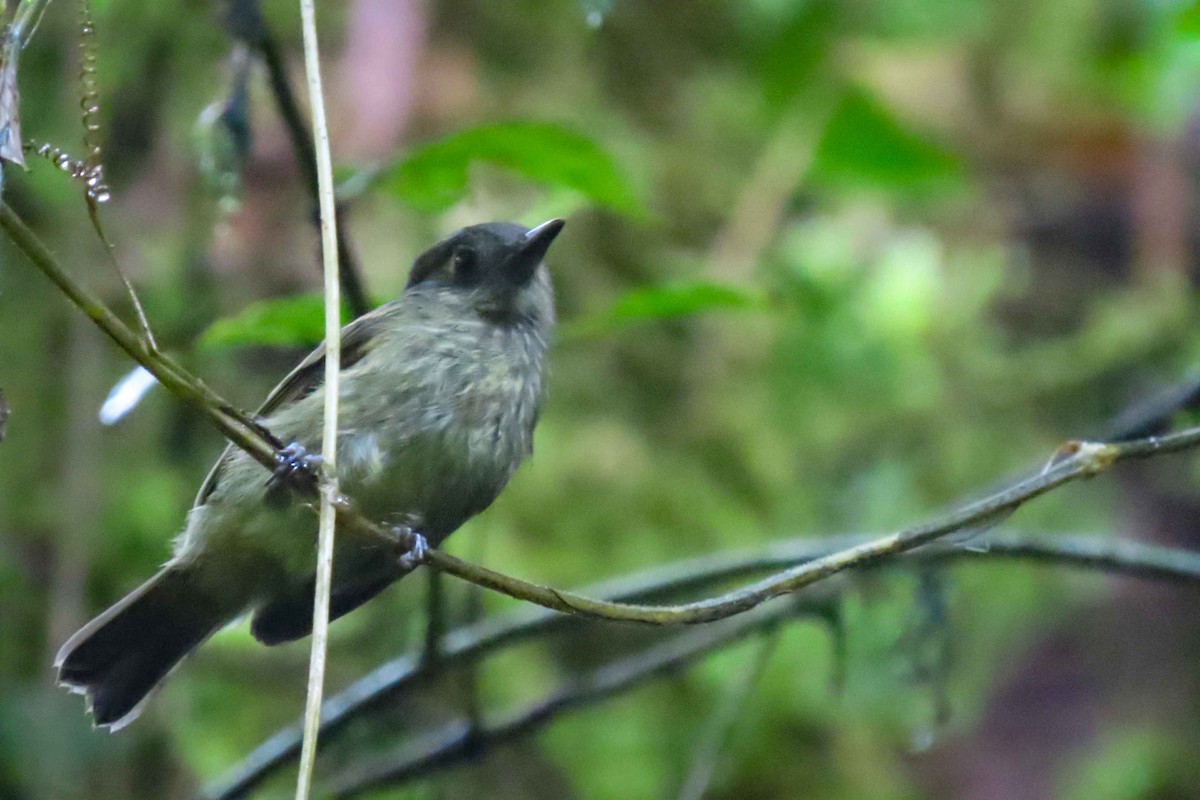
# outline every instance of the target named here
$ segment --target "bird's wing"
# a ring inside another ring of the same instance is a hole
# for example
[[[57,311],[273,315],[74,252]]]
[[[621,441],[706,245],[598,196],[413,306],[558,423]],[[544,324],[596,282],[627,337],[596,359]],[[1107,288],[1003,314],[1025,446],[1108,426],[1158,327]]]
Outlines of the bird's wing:
[[[324,382],[325,351],[323,342],[298,364],[271,392],[256,413],[256,417],[264,417],[286,404],[297,401],[317,390]],[[369,352],[384,321],[385,314],[393,304],[389,303],[358,318],[343,328],[341,334],[341,368],[346,369],[359,361]],[[224,466],[235,453],[237,448],[231,445],[226,447],[201,486],[194,504],[198,506],[204,503],[217,487]]]

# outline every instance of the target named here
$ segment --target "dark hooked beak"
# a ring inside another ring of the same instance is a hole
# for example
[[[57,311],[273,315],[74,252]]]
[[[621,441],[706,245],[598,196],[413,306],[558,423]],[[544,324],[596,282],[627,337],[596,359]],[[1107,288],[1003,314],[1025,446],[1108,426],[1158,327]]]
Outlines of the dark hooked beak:
[[[564,219],[552,219],[529,230],[518,244],[507,265],[507,274],[515,286],[521,286],[531,279],[538,266],[543,260],[551,245],[566,224]]]

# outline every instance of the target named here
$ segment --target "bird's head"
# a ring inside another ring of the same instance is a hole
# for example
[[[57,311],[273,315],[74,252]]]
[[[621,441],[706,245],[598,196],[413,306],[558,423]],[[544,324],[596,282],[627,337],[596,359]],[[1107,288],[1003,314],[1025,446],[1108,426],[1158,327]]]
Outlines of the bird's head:
[[[548,273],[543,264],[546,252],[566,223],[561,219],[553,219],[531,229],[515,223],[495,222],[465,227],[428,249],[415,260],[405,291],[425,286],[463,292],[470,297],[483,314],[503,316],[537,314],[546,322],[553,322],[553,312]]]

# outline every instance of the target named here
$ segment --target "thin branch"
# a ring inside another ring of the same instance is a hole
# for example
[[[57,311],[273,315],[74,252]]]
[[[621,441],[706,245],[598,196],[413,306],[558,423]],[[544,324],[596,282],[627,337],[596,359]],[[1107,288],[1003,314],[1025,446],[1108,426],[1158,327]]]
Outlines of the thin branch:
[[[525,606],[514,612],[452,631],[445,635],[436,670],[429,670],[419,657],[405,656],[384,664],[327,701],[322,714],[321,741],[328,743],[355,720],[385,706],[390,701],[428,679],[434,679],[463,664],[472,665],[495,651],[569,628],[577,628],[586,620]],[[923,562],[1018,560],[1159,580],[1200,584],[1200,553],[1134,542],[1093,537],[1053,537],[1043,534],[991,536],[973,542],[971,549],[939,545],[912,552],[905,558]],[[756,549],[723,552],[662,566],[587,587],[581,592],[615,601],[648,601],[706,589],[721,583],[791,567],[870,540],[862,535],[820,539],[805,538],[779,541]],[[296,758],[300,747],[300,725],[283,728],[257,748],[204,796],[215,800],[233,800],[246,796],[270,776]]]
[[[750,279],[763,254],[781,227],[780,223],[788,204],[809,174],[821,137],[833,109],[826,98],[806,97],[795,101],[775,126],[768,140],[756,160],[744,185],[740,188],[729,217],[714,239],[704,264],[703,273],[712,280],[744,282]]]
[[[109,262],[122,284],[134,310],[143,336],[150,350],[155,351],[159,350],[157,342],[140,298],[127,274],[122,267],[117,259],[114,246],[107,236],[100,221],[98,204],[89,194],[85,197],[89,218],[96,233],[106,253]]]
[[[603,666],[591,672],[573,679],[565,686],[551,693],[543,700],[501,721],[473,728],[467,720],[456,721],[405,748],[396,756],[378,761],[336,780],[330,791],[337,798],[349,798],[372,789],[400,784],[478,757],[500,745],[523,738],[544,727],[564,714],[591,706],[648,681],[676,671],[710,652],[727,646],[756,632],[775,627],[790,617],[811,610],[811,603],[793,599],[761,608],[731,621],[696,632],[681,634],[634,655]]]
[[[722,750],[758,681],[776,648],[782,629],[777,626],[762,635],[757,651],[738,677],[727,689],[707,721],[695,748],[690,766],[677,796],[679,800],[702,800],[709,786]]]
[[[248,44],[260,58],[267,71],[268,83],[278,111],[288,135],[307,190],[314,203],[320,204],[320,191],[315,148],[305,119],[289,81],[285,62],[278,43],[262,15],[257,0],[238,0],[231,4],[227,24],[232,34]],[[336,209],[337,245],[340,278],[345,300],[353,317],[360,317],[372,308],[345,231],[340,206]]]
[[[237,409],[163,353],[155,351],[126,325],[94,294],[79,283],[61,267],[51,252],[6,203],[0,200],[0,227],[35,266],[44,274],[111,339],[132,358],[147,369],[170,391],[185,402],[201,411],[228,439],[270,469],[274,469],[280,443],[247,415]]]
[[[470,724],[477,729],[482,723],[483,715],[478,663],[471,663],[463,672],[462,688],[466,701],[466,715]],[[466,611],[466,623],[473,626],[484,618],[484,590],[479,585],[471,584],[467,586]],[[471,552],[472,560],[478,563],[484,561],[488,529],[484,528],[476,534]],[[431,569],[431,574],[438,572]]]
[[[67,273],[46,246],[8,205],[0,199],[0,227],[35,266],[45,275],[113,341],[131,357],[154,375],[167,390],[205,415],[225,437],[269,470],[274,471],[284,454],[282,443],[262,425],[221,397],[164,353],[154,350],[106,306],[102,300]],[[335,503],[339,523],[355,534],[392,547],[399,544],[393,532],[366,519],[356,512],[350,499],[339,493]],[[317,495],[317,486],[297,484],[296,489],[311,495]]]
[[[749,610],[769,598],[794,591],[853,567],[873,567],[884,559],[919,547],[951,533],[990,521],[1059,486],[1101,473],[1120,461],[1147,458],[1193,448],[1200,444],[1200,428],[1191,428],[1175,434],[1142,438],[1118,443],[1072,443],[1060,450],[1045,469],[986,499],[959,510],[938,521],[863,543],[784,571],[746,587],[713,598],[675,606],[626,605],[597,600],[516,579],[457,559],[439,550],[430,550],[428,564],[479,585],[559,611],[598,619],[659,625],[693,624],[721,619]],[[113,313],[61,269],[51,254],[7,205],[0,202],[0,228],[60,289],[129,354],[145,366],[172,392],[201,409],[229,439],[272,470],[278,445],[262,427],[251,422],[170,359],[149,350]],[[339,522],[377,541],[397,544],[391,532],[355,513],[349,499],[339,496],[337,505]]]
[[[656,606],[613,603],[531,583],[456,558],[439,550],[430,551],[429,565],[481,586],[558,611],[611,621],[652,625],[691,625],[720,620],[748,610],[769,599],[798,590],[849,569],[872,566],[885,559],[924,546],[950,534],[983,525],[1060,486],[1105,472],[1120,461],[1147,458],[1200,447],[1200,426],[1176,433],[1116,443],[1071,442],[1059,450],[1046,468],[986,498],[948,514],[937,521],[880,537],[776,574],[755,583],[718,596],[684,604]]]
[[[597,600],[525,581],[473,564],[436,549],[429,551],[427,565],[484,587],[558,611],[612,621],[656,625],[696,624],[721,619],[748,610],[772,597],[797,590],[851,568],[871,566],[884,559],[925,545],[949,534],[985,524],[1062,485],[1102,473],[1120,461],[1149,458],[1200,446],[1200,428],[1194,427],[1172,434],[1111,443],[1071,442],[1058,450],[1046,468],[987,498],[944,516],[938,521],[884,536],[777,574],[721,596],[675,606],[627,605]],[[41,243],[7,205],[0,203],[0,224],[19,246],[63,291],[128,352],[180,397],[201,407],[229,439],[273,470],[278,442],[269,442],[263,429],[244,420],[229,405],[164,356],[148,351],[119,319],[65,273]],[[339,523],[350,525],[356,533],[390,545],[397,544],[394,533],[354,512],[350,499],[338,497]]]
[[[314,0],[300,0],[306,68],[318,173],[321,240],[323,253],[325,297],[325,366],[322,453],[323,462],[314,607],[303,743],[295,800],[309,800],[318,739],[326,662],[336,520],[339,494],[337,473],[338,405],[340,390],[341,337],[341,306],[338,263],[337,228],[331,155],[321,75]]]
[[[1200,405],[1200,375],[1194,375],[1188,379],[1161,391],[1142,401],[1135,403],[1114,418],[1105,437],[1106,441],[1121,441],[1165,433],[1171,428],[1172,418],[1182,411],[1195,411]]]
[[[58,262],[49,249],[11,208],[0,199],[0,227],[35,266],[74,304],[115,343],[159,380],[161,384],[180,399],[202,412],[226,438],[272,472],[283,456],[282,443],[262,425],[221,397],[164,353],[158,351],[136,334],[93,293],[72,277]],[[339,522],[356,534],[386,545],[395,546],[399,544],[392,531],[366,519],[356,512],[350,499],[339,493],[333,503]],[[297,489],[315,496],[318,487],[298,484]],[[340,343],[340,335],[329,338]]]
[[[81,95],[80,104],[82,115],[84,156],[82,177],[85,185],[84,199],[90,221],[105,251],[108,260],[123,286],[134,310],[144,337],[151,350],[158,350],[157,342],[140,298],[127,274],[117,259],[115,248],[105,232],[100,219],[99,208],[111,199],[111,190],[105,181],[102,148],[100,142],[100,104],[96,78],[97,68],[95,29],[90,0],[82,0],[80,11],[79,30],[80,69],[79,78]]]
[[[429,570],[427,574],[426,597],[426,614],[422,660],[430,664],[437,661],[440,655],[441,641],[446,629],[445,589],[441,573],[436,570]]]

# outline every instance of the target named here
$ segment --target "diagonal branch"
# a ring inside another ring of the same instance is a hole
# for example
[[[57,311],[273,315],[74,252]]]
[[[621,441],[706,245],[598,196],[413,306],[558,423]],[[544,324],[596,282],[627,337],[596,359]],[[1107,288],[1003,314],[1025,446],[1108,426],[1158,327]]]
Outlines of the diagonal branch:
[[[1062,485],[1100,474],[1121,461],[1142,459],[1200,447],[1200,426],[1177,433],[1113,443],[1071,442],[1059,450],[1046,468],[982,500],[952,512],[934,522],[901,531],[850,547],[721,595],[684,604],[655,606],[614,603],[523,581],[456,558],[441,551],[431,551],[429,565],[481,586],[555,610],[604,620],[651,625],[687,625],[716,621],[748,610],[769,599],[798,590],[851,568],[867,567],[935,541],[950,534],[992,524],[1028,502]]]
[[[1110,424],[1108,432],[1103,438],[1108,441],[1120,441],[1163,434],[1170,430],[1172,421],[1180,412],[1195,411],[1200,405],[1200,374],[1192,374],[1188,379],[1158,392],[1146,399],[1131,405],[1115,417]]]
[[[750,585],[713,598],[676,605],[655,606],[614,603],[534,584],[465,562],[439,550],[430,551],[427,564],[478,585],[561,612],[602,620],[657,625],[695,624],[723,619],[749,610],[771,598],[800,589],[854,567],[869,567],[958,531],[988,525],[1031,500],[1062,485],[1106,471],[1120,461],[1154,457],[1200,446],[1200,427],[1168,435],[1144,437],[1116,443],[1068,443],[1044,469],[987,498],[949,514],[935,522],[854,545],[775,574]],[[270,469],[275,468],[278,441],[166,356],[154,352],[90,292],[82,287],[59,266],[51,253],[8,206],[0,200],[0,226],[36,266],[120,346],[181,399],[199,408],[230,440]],[[338,497],[338,523],[358,534],[395,546],[391,532],[356,513],[349,498]]]
[[[101,299],[81,284],[62,267],[46,245],[35,235],[9,205],[0,200],[0,227],[35,266],[113,341],[179,399],[199,410],[228,440],[273,472],[284,455],[282,443],[261,424],[223,398],[165,354],[153,349],[106,306]],[[391,531],[366,519],[356,512],[349,498],[339,494],[335,503],[339,523],[358,535],[370,538],[387,546],[397,546],[396,538]],[[316,499],[318,493],[315,485],[299,484],[294,488]]]
[[[676,800],[702,800],[708,789],[728,740],[778,644],[781,628],[775,627],[760,637],[757,653],[727,687],[703,726],[682,784]]]
[[[632,656],[607,664],[574,679],[539,702],[502,720],[475,727],[465,720],[451,722],[440,730],[415,742],[395,756],[369,764],[337,779],[330,793],[337,798],[349,798],[370,790],[399,784],[443,770],[479,756],[498,746],[527,736],[545,727],[565,713],[592,706],[650,680],[672,673],[711,652],[725,647],[759,631],[770,630],[796,615],[816,610],[816,601],[793,600],[769,605],[731,621],[699,631],[681,634]]]
[[[682,625],[716,621],[748,610],[773,597],[793,592],[851,568],[866,567],[960,531],[987,526],[1030,501],[1062,485],[1100,474],[1121,461],[1149,458],[1200,447],[1200,426],[1176,433],[1111,443],[1071,442],[1059,449],[1045,468],[988,497],[946,515],[939,520],[855,545],[719,596],[685,604],[657,606],[623,604],[594,599],[515,578],[463,560],[437,549],[428,551],[427,565],[486,588],[557,611],[603,620],[652,625]],[[63,270],[50,253],[8,206],[0,201],[0,225],[28,257],[116,342],[181,398],[200,408],[229,439],[270,469],[275,467],[278,442],[168,358],[151,351],[104,305]],[[355,512],[350,498],[338,497],[338,524],[391,547],[397,544],[394,533]]]
[[[127,326],[93,293],[78,282],[59,265],[53,254],[6,203],[0,200],[0,227],[35,266],[44,274],[113,341],[132,358],[147,369],[170,391],[186,403],[202,411],[224,436],[270,469],[275,469],[275,452],[281,445],[246,414],[222,398],[166,355],[154,350]]]
[[[385,663],[326,702],[322,714],[321,740],[328,744],[353,721],[386,707],[388,701],[459,666],[476,663],[496,651],[583,624],[586,620],[537,608],[526,608],[449,632],[444,638],[434,670],[419,657],[405,656]],[[1048,537],[1043,534],[991,536],[974,542],[971,549],[941,545],[912,552],[905,558],[929,563],[1007,560],[1026,561],[1157,580],[1200,584],[1200,553],[1134,542],[1093,537]],[[582,593],[618,601],[648,601],[706,589],[727,582],[791,567],[869,540],[861,535],[821,539],[803,538],[775,542],[756,549],[717,553],[651,569],[586,587]],[[300,747],[300,726],[296,724],[280,730],[252,752],[230,775],[205,793],[211,800],[232,800],[246,796],[270,776],[296,758]]]
[[[320,194],[315,147],[299,103],[289,81],[285,62],[277,40],[263,17],[257,0],[237,0],[230,5],[226,20],[227,26],[232,35],[250,46],[265,66],[269,85],[276,107],[292,145],[296,162],[314,206],[319,206]],[[356,318],[370,311],[371,305],[356,260],[345,231],[345,227],[340,207],[335,210],[337,233],[336,237],[340,280],[346,302],[352,315]]]
[[[340,776],[332,790],[337,798],[348,798],[386,786],[392,787],[434,774],[478,758],[494,748],[536,733],[565,713],[602,702],[758,632],[771,638],[787,617],[803,614],[828,615],[832,598],[823,592],[820,596],[797,597],[787,602],[766,604],[746,614],[655,645],[612,664],[605,665],[552,693],[548,698],[501,722],[474,728],[467,720],[455,721],[403,748],[399,753]],[[1033,561],[1120,574],[1200,584],[1200,553],[1132,542],[1068,536],[1054,542],[1028,535],[990,537],[969,549],[944,544],[910,553],[905,560],[935,562],[1000,558]],[[731,577],[735,570],[757,564],[762,568],[777,568],[783,548],[768,548],[756,557],[730,558],[734,566],[724,575],[716,568],[719,557],[708,557],[694,561],[699,567],[691,577],[684,570],[656,586],[648,584],[641,588],[649,595],[683,586],[709,569],[708,578]],[[796,550],[821,546],[810,539],[784,543]]]

